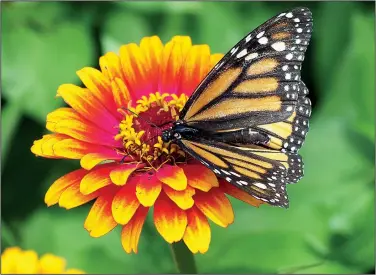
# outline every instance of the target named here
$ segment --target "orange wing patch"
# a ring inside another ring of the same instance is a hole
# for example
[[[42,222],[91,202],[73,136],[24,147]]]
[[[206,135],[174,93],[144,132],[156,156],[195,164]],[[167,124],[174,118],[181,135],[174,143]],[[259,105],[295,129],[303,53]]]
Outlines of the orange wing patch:
[[[276,78],[270,77],[267,77],[263,78],[259,78],[255,79],[245,80],[238,85],[237,85],[233,91],[236,93],[244,94],[253,93],[270,92],[275,91],[278,87],[278,81]]]
[[[245,113],[260,111],[279,111],[281,108],[281,102],[279,96],[268,96],[270,97],[256,98],[236,98],[228,99],[224,101],[220,102],[190,118],[191,121],[198,120],[208,120],[216,118],[225,117],[235,115],[239,116]]]
[[[216,156],[207,151],[192,144],[194,143],[184,140],[182,141],[184,145],[190,148],[196,153],[209,161],[215,165],[216,165],[223,168],[228,168],[228,165],[219,158]]]
[[[271,36],[272,39],[275,40],[280,40],[288,38],[292,35],[291,34],[286,32],[278,32],[280,33],[276,33]]]
[[[231,151],[216,147],[213,147],[205,144],[193,142],[188,142],[189,143],[197,146],[203,149],[208,151],[222,156],[229,157],[255,164],[262,167],[271,169],[273,166],[271,163],[256,159],[245,156]],[[184,141],[185,146],[187,142],[187,141]]]
[[[247,71],[247,75],[251,76],[256,75],[258,75],[266,73],[271,72],[277,67],[279,63],[276,59],[272,58],[264,58],[250,65]]]
[[[211,101],[224,93],[234,81],[235,81],[242,71],[242,68],[233,68],[235,69],[230,69],[224,72],[216,79],[210,83],[210,84],[195,101],[194,103],[188,111],[186,115],[187,120],[196,114],[206,105]]]

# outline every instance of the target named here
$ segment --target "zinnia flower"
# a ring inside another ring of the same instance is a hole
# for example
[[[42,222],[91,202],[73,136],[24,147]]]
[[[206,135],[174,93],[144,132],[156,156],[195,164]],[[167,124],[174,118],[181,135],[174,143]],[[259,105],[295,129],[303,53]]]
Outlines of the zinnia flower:
[[[75,269],[66,269],[66,263],[65,259],[51,254],[45,254],[39,258],[36,252],[31,250],[22,250],[18,247],[10,247],[5,249],[1,256],[1,273],[4,274],[84,274],[83,270]]]
[[[82,168],[72,172],[56,180],[46,193],[45,201],[48,206],[56,204],[69,209],[95,200],[84,224],[92,237],[99,237],[107,233],[119,224],[123,226],[121,237],[122,245],[126,252],[137,252],[138,243],[142,228],[149,210],[153,207],[153,217],[156,228],[162,237],[169,243],[177,242],[183,240],[193,253],[204,253],[208,250],[211,237],[211,232],[208,219],[220,226],[225,227],[234,222],[234,213],[226,193],[257,207],[261,202],[223,181],[218,180],[213,172],[196,161],[175,145],[162,142],[161,131],[168,128],[177,118],[188,98],[203,78],[221,58],[223,54],[211,54],[208,45],[192,45],[190,37],[176,36],[164,46],[157,36],[143,38],[139,46],[133,43],[120,47],[120,55],[110,52],[99,58],[100,71],[93,68],[84,68],[76,73],[87,88],[82,88],[72,84],[64,84],[59,87],[57,93],[70,107],[57,109],[48,115],[46,128],[53,132],[34,142],[31,151],[38,156],[57,159],[62,158],[79,159]]]

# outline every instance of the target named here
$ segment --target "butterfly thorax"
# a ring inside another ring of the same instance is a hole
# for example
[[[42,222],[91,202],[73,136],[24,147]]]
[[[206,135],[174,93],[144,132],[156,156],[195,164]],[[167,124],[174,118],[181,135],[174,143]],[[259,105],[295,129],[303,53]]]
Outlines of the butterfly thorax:
[[[197,137],[201,134],[202,134],[200,130],[192,127],[187,126],[183,121],[176,121],[171,128],[162,132],[162,141],[167,142],[181,139],[185,139],[192,140],[196,137]]]

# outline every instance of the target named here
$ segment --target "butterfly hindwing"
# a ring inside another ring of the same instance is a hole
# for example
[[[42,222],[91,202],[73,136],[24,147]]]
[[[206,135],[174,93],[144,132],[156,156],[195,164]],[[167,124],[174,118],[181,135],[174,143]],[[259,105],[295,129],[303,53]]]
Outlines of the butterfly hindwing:
[[[297,104],[292,115],[283,121],[270,124],[255,126],[253,129],[268,135],[269,139],[270,139],[266,146],[272,149],[293,152],[298,152],[304,142],[309,129],[309,119],[311,115],[311,103],[308,97],[306,97],[308,90],[303,82],[301,81],[292,88],[298,92],[298,97]]]
[[[284,207],[288,207],[288,199],[285,187],[288,180],[293,181],[300,177],[299,172],[302,172],[302,162],[300,156],[295,154],[285,153],[267,149],[242,147],[202,139],[192,140],[185,140],[183,139],[178,142],[179,146],[214,172],[218,176],[250,194],[256,198],[266,202],[269,204]]]
[[[312,32],[312,19],[310,11],[306,8],[298,8],[274,17],[263,24],[245,37],[237,44],[222,58],[208,75],[201,83],[189,99],[180,115],[180,119],[186,122],[190,126],[203,129],[223,130],[235,128],[241,128],[269,124],[287,119],[292,115],[298,103],[298,91],[292,89],[292,85],[299,85],[301,64],[304,58],[304,54]]]

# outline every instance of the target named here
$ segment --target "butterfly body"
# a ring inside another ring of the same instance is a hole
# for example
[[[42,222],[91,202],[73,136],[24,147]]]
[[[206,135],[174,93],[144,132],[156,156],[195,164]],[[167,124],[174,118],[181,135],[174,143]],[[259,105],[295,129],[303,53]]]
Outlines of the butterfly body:
[[[270,140],[268,136],[256,130],[251,128],[247,128],[230,131],[213,131],[200,129],[189,126],[182,121],[178,121],[177,123],[173,125],[170,129],[163,131],[162,136],[162,140],[165,142],[173,141],[174,142],[181,139],[190,140],[205,139],[232,144],[249,144],[260,145],[267,144]]]
[[[210,169],[220,177],[268,204],[287,208],[289,203],[286,191],[286,184],[298,182],[303,176],[303,162],[298,152],[303,144],[309,128],[309,120],[311,113],[311,106],[306,86],[301,80],[300,70],[312,31],[312,14],[307,8],[296,8],[280,14],[270,19],[243,38],[217,63],[192,94],[179,115],[179,120],[174,123],[170,129],[163,131],[162,138],[165,142],[171,141]]]

